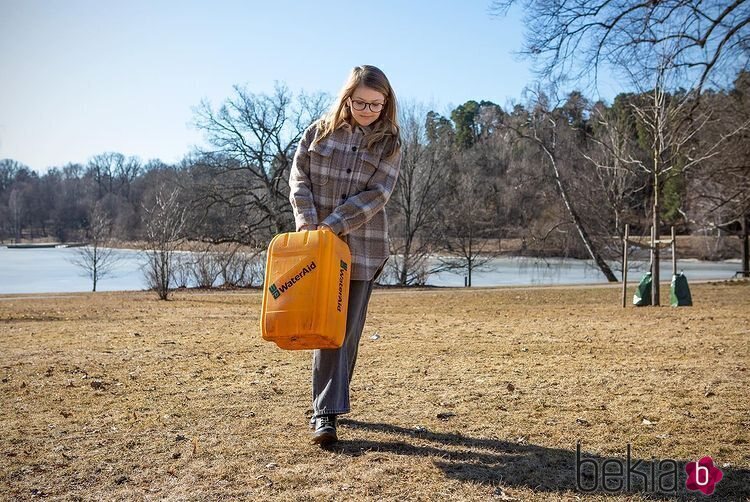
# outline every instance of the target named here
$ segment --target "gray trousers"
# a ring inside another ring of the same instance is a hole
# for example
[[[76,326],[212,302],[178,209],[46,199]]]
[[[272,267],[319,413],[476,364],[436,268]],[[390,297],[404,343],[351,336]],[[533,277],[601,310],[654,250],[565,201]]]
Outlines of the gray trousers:
[[[349,387],[357,358],[358,346],[365,323],[368,304],[375,280],[370,281],[359,281],[351,280],[350,285],[345,339],[342,346],[337,349],[322,349],[313,351],[312,378],[312,399],[313,417],[328,414],[341,414],[350,412]]]

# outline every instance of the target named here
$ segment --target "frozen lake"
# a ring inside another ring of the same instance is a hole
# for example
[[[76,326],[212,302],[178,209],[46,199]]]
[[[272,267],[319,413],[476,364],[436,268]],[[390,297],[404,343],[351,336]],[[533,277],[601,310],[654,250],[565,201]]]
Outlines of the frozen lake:
[[[548,258],[544,260],[522,257],[505,257],[491,260],[489,269],[472,272],[472,286],[539,285],[594,284],[607,283],[606,278],[591,260]],[[741,267],[739,259],[719,262],[707,262],[696,260],[680,260],[678,264],[678,272],[683,271],[689,280],[721,280],[731,278]],[[431,276],[427,283],[431,285],[458,287],[464,287],[464,273],[443,273]],[[630,260],[628,270],[628,283],[638,282],[647,270],[648,263]],[[660,273],[662,282],[670,280],[672,275],[671,257],[660,262]],[[620,265],[610,263],[616,276],[621,280]]]
[[[0,294],[71,292],[91,291],[91,281],[83,275],[81,270],[70,262],[77,251],[73,248],[15,249],[0,247]],[[605,277],[586,260],[562,259],[548,259],[543,261],[535,259],[506,257],[492,260],[490,269],[473,272],[472,286],[593,284],[606,283]],[[100,280],[97,291],[145,290],[145,280],[141,267],[145,260],[141,252],[130,250],[117,250],[120,259],[111,276]],[[678,270],[683,270],[689,280],[728,279],[740,268],[739,260],[720,262],[704,262],[696,260],[681,260],[678,264]],[[464,286],[464,274],[447,272],[431,276],[428,281],[428,285],[459,287]],[[643,263],[634,263],[629,270],[629,283],[638,282],[645,271]],[[671,278],[671,261],[667,259],[662,262],[661,272],[663,280]]]

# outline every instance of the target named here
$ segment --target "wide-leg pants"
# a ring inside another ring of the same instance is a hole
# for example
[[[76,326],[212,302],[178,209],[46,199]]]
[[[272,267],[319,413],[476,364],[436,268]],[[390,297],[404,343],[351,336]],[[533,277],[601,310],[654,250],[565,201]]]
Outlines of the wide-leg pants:
[[[369,299],[376,279],[369,281],[350,281],[346,329],[346,335],[342,346],[337,349],[321,349],[313,351],[312,378],[312,399],[313,417],[328,414],[341,414],[350,412],[349,388],[357,357],[359,343],[365,323]]]

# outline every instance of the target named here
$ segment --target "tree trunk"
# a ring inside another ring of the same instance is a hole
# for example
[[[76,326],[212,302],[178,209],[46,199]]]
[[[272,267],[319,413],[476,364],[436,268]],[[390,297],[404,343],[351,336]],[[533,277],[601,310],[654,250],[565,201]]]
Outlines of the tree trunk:
[[[660,234],[659,217],[659,189],[658,170],[655,168],[654,177],[654,192],[653,215],[652,221],[653,227],[653,239],[651,244],[653,248],[652,272],[652,306],[660,306],[660,276],[659,272],[660,252],[658,243]]]
[[[93,283],[92,292],[96,292],[96,290],[98,275],[97,264],[98,266],[97,259],[98,259],[96,246],[95,248],[94,246],[93,256],[92,271],[92,279]]]
[[[750,245],[748,233],[749,233],[748,224],[748,220],[750,219],[750,215],[744,214],[742,218],[742,238],[743,242],[742,275],[744,277],[750,277]]]
[[[468,259],[468,287],[472,287],[472,274],[473,256],[472,252],[473,228],[473,223],[470,223],[469,234],[469,240],[468,244],[469,248]]]
[[[544,149],[551,162],[556,182],[566,208],[573,221],[576,228],[590,256],[605,276],[609,282],[618,282],[617,278],[607,263],[601,256],[591,240],[579,216],[573,207],[565,186],[562,180],[554,157],[545,146]]]
[[[410,269],[411,251],[413,244],[413,236],[408,224],[407,223],[406,230],[406,235],[404,243],[403,257],[402,261],[401,268],[399,275],[399,284],[406,287],[408,278],[408,273]]]
[[[406,286],[407,284],[409,265],[410,258],[409,249],[409,244],[407,244],[404,251],[401,268],[399,280],[399,284],[402,286]]]

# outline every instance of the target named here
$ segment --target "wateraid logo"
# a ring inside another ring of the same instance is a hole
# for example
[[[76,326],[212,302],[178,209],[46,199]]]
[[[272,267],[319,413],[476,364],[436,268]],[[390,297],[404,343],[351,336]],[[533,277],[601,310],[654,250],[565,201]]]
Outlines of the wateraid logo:
[[[340,266],[339,281],[338,290],[337,307],[337,311],[340,312],[342,311],[343,295],[343,286],[344,282],[345,274],[348,268],[347,263],[340,259]]]
[[[686,486],[688,490],[695,491],[700,491],[705,495],[709,495],[713,494],[716,485],[723,477],[723,472],[713,465],[712,457],[706,456],[695,462],[690,462],[685,466],[685,470],[688,475]]]
[[[627,444],[625,459],[610,458],[604,459],[581,458],[581,446],[579,441],[576,447],[576,489],[581,492],[590,493],[601,491],[609,493],[637,490],[655,493],[674,493],[678,491],[679,484],[678,477],[679,473],[678,462],[672,459],[658,460],[652,457],[651,462],[645,463],[643,459],[633,461],[631,454],[631,445]],[[723,478],[723,472],[713,465],[712,457],[707,456],[685,465],[687,476],[685,486],[688,490],[701,492],[706,495],[713,494],[716,484]],[[590,467],[584,472],[583,466]]]
[[[313,261],[308,265],[302,268],[300,272],[281,285],[280,287],[277,287],[275,283],[270,285],[269,290],[272,295],[274,299],[278,299],[281,295],[283,293],[293,286],[305,276],[313,271],[316,267],[316,263]]]

